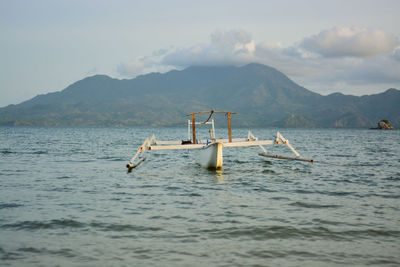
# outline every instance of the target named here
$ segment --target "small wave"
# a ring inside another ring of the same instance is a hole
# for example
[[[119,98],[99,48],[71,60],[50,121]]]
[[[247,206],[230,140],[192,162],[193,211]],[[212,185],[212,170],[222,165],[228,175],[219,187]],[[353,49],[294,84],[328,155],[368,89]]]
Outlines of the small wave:
[[[104,157],[99,157],[96,159],[100,160],[115,161],[126,161],[126,158],[114,157],[106,156],[102,156]]]
[[[236,159],[234,160],[229,160],[226,162],[231,162],[237,164],[247,164],[251,162],[249,161],[245,161]]]
[[[321,208],[338,208],[342,206],[338,205],[323,205],[312,203],[298,202],[294,202],[290,204],[289,205],[297,207],[310,208],[320,209]]]
[[[336,191],[333,191],[329,192],[325,192],[327,193],[321,192],[319,193],[324,194],[326,194],[332,196],[344,196],[353,195],[357,193],[355,192],[350,192]]]
[[[30,247],[25,247],[17,249],[17,250],[21,252],[36,253],[41,253],[44,251],[41,249]]]
[[[16,154],[17,152],[7,149],[2,149],[1,148],[0,153],[5,155],[10,154]]]
[[[4,204],[0,204],[0,209],[14,208],[23,206],[24,205],[13,203],[2,203]]]
[[[33,152],[29,153],[35,155],[48,154],[48,151],[35,151]]]
[[[211,220],[209,221],[208,222],[208,223],[213,224],[219,225],[228,224],[244,224],[240,221],[236,220]]]
[[[331,221],[319,219],[313,219],[314,220],[311,220],[317,224],[321,224],[332,225],[337,226],[342,225],[345,223],[336,221]]]
[[[360,167],[380,167],[384,165],[383,162],[359,162],[361,163],[357,163],[351,166]]]
[[[111,194],[116,195],[124,195],[133,196],[133,194],[126,192],[114,192]]]
[[[264,192],[268,192],[272,193],[273,192],[278,192],[275,190],[273,190],[267,187],[263,186],[261,186],[253,188],[253,191]]]
[[[379,154],[384,153],[389,151],[387,150],[389,149],[378,146],[374,146],[372,147],[368,147],[366,148],[366,152],[370,152],[372,154]]]
[[[56,192],[73,192],[74,190],[75,189],[65,186],[63,187],[50,187],[42,189],[45,191]],[[44,181],[42,180],[35,180],[38,181]]]
[[[79,160],[79,159],[74,160],[71,159],[63,161],[65,164],[65,162],[76,163],[89,163],[97,161],[94,159],[83,159]]]
[[[262,173],[267,174],[276,174],[276,172],[272,170],[266,169],[262,171]]]
[[[299,231],[294,228],[290,227],[278,226],[266,226],[264,227],[233,227],[221,229],[209,229],[203,230],[200,232],[207,234],[212,238],[222,239],[241,238],[259,240],[290,238],[298,234]]]
[[[313,191],[300,189],[298,189],[293,191],[296,193],[303,194],[313,194],[317,192]]]
[[[21,248],[20,247],[17,251],[26,253],[45,254],[46,254],[62,256],[70,258],[78,256],[73,250],[67,248],[63,248],[58,250],[51,250],[43,248],[25,247]]]
[[[320,255],[307,251],[291,250],[287,251],[283,250],[276,251],[276,250],[269,251],[263,250],[254,250],[256,251],[251,251],[247,254],[251,257],[255,256],[256,257],[264,259],[269,258],[283,258],[289,256],[293,256],[308,257],[312,258],[317,257]],[[246,255],[243,256],[246,257]]]
[[[400,194],[398,194],[397,192],[393,194],[390,193],[386,194],[371,194],[368,196],[374,196],[383,198],[388,199],[398,199],[400,198]]]
[[[60,219],[61,220],[41,221],[25,221],[19,222],[12,224],[6,224],[1,226],[1,228],[10,229],[10,228],[14,228],[20,230],[33,230],[48,229],[69,228],[80,228],[85,227],[85,224],[83,223],[78,222],[74,220],[70,220]]]
[[[303,194],[317,194],[333,196],[343,196],[354,195],[357,193],[352,191],[348,192],[340,191],[313,191],[301,189],[298,189],[293,191],[294,193]]]
[[[51,254],[66,257],[70,258],[78,256],[78,254],[77,254],[71,249],[65,248],[61,248],[63,249],[55,250],[48,250],[49,254]]]
[[[170,190],[175,191],[182,189],[180,187],[172,186],[168,186],[167,185],[166,190]]]
[[[274,200],[289,200],[289,198],[287,197],[272,197],[269,199]]]
[[[397,261],[397,260],[393,258],[393,260],[391,259],[381,257],[383,258],[379,259],[373,260],[369,262],[367,264],[380,266],[385,265],[389,265],[389,264],[394,266],[398,266],[400,265],[400,261]]]
[[[69,176],[63,175],[65,176],[60,176],[56,178],[58,179],[69,179],[73,177]]]
[[[0,259],[4,261],[13,260],[19,260],[23,258],[24,258],[22,254],[20,253],[15,252],[11,251],[12,252],[7,252],[3,250],[1,251],[0,251],[2,255]]]
[[[347,154],[349,155],[343,154],[332,154],[328,155],[331,157],[346,158],[354,158],[358,156],[356,155],[351,155]]]
[[[261,161],[262,165],[266,167],[270,167],[268,166],[273,165],[273,162],[268,160],[263,159],[263,161]]]
[[[158,188],[159,186],[160,185],[146,184],[144,185],[139,186],[137,187],[143,189],[150,188]]]
[[[385,178],[384,179],[384,180],[391,181],[400,181],[400,173],[398,173],[394,176],[392,176]]]
[[[102,229],[100,230],[105,231],[118,231],[116,232],[131,231],[141,232],[150,231],[158,231],[162,230],[162,228],[156,227],[146,226],[142,226],[126,224],[112,224],[96,222],[93,222],[89,224],[90,227]]]
[[[126,224],[122,224],[106,223],[98,222],[84,223],[73,220],[67,219],[58,219],[60,220],[42,221],[25,221],[19,222],[12,224],[5,224],[0,227],[6,229],[29,230],[33,230],[31,231],[46,229],[81,228],[94,228],[103,231],[118,231],[116,232],[131,231],[141,232],[148,231],[159,231],[163,228],[156,227],[135,225]]]

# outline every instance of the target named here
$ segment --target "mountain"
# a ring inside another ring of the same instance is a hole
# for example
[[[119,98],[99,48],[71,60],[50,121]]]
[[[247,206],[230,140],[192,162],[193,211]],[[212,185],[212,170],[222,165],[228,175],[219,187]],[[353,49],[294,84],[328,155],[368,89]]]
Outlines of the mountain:
[[[390,89],[380,94],[359,97],[337,93],[326,96],[320,95],[298,85],[276,69],[260,64],[249,64],[241,67],[225,66],[212,67],[194,66],[180,71],[174,70],[163,74],[152,73],[127,80],[113,79],[104,75],[97,75],[80,80],[61,91],[37,96],[20,104],[0,108],[0,125],[102,126],[165,125],[184,125],[188,113],[195,111],[212,109],[234,111],[240,114],[233,117],[233,125],[238,126],[318,127],[373,127],[382,119],[389,119],[397,129],[400,125],[400,90]]]

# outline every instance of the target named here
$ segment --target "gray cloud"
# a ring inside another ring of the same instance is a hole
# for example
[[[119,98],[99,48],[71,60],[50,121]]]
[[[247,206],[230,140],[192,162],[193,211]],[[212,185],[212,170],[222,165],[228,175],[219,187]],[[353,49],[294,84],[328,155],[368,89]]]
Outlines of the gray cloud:
[[[339,27],[323,31],[316,35],[304,39],[300,46],[311,52],[319,54],[326,57],[372,57],[384,53],[390,52],[399,44],[399,40],[393,35],[378,29],[372,29],[353,27]]]

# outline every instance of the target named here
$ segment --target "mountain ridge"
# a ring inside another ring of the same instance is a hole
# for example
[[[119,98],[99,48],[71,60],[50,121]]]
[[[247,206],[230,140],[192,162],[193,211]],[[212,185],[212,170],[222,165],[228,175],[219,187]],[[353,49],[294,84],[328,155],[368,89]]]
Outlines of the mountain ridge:
[[[400,102],[400,91],[393,88],[379,94],[356,96],[335,93],[325,96],[318,94],[298,85],[285,75],[274,68],[256,63],[252,63],[241,67],[229,66],[192,66],[180,71],[174,70],[164,73],[150,73],[131,79],[120,80],[104,75],[96,75],[87,77],[72,84],[60,91],[36,96],[17,105],[10,105],[0,109],[0,125],[41,125],[64,126],[133,126],[182,125],[185,121],[185,114],[198,110],[223,109],[239,112],[240,116],[236,116],[233,122],[235,126],[321,127],[372,127],[383,118],[390,120],[395,127],[400,127]]]

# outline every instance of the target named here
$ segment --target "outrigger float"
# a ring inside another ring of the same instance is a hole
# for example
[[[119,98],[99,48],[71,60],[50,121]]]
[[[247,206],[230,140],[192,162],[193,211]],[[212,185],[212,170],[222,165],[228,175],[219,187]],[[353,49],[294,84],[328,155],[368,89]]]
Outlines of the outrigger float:
[[[263,152],[259,153],[260,156],[281,159],[303,161],[313,163],[313,159],[300,158],[300,155],[287,140],[278,131],[274,140],[258,140],[249,130],[247,138],[232,138],[231,121],[231,115],[237,112],[229,112],[212,110],[210,111],[203,111],[187,114],[187,116],[191,116],[191,120],[188,120],[188,136],[187,140],[168,141],[158,141],[154,135],[150,138],[146,138],[143,144],[139,148],[135,154],[126,166],[129,172],[130,171],[138,166],[146,159],[145,155],[145,151],[166,150],[193,149],[201,150],[197,161],[203,166],[207,168],[213,168],[218,169],[222,167],[223,163],[223,148],[240,147],[259,146]],[[218,112],[226,115],[228,123],[228,139],[216,138],[215,134],[214,121],[211,117]],[[278,145],[280,144],[284,144],[294,153],[295,157],[281,156],[280,155],[268,154],[263,145]],[[202,140],[197,139],[196,134],[196,125],[211,125],[211,129],[209,131],[210,139]],[[203,122],[196,122],[195,115],[199,114],[210,114],[207,120]]]

